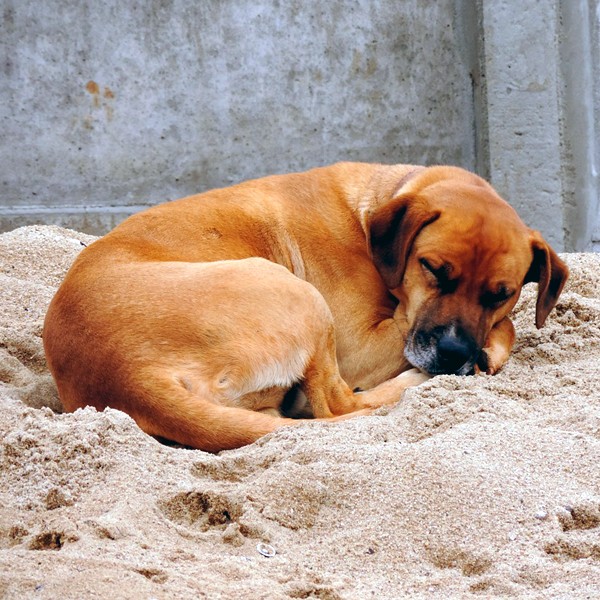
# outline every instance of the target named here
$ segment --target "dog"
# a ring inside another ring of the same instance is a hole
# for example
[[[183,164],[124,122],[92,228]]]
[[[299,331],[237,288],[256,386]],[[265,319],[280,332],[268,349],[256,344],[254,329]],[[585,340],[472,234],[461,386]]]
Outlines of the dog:
[[[291,391],[298,389],[304,394],[311,418],[334,421],[369,412],[399,400],[404,390],[438,374],[496,373],[508,359],[516,335],[509,316],[525,283],[537,282],[536,326],[541,327],[557,301],[568,276],[568,268],[537,232],[528,228],[485,180],[458,167],[341,163],[300,173],[267,177],[162,204],[132,216],[80,253],[49,306],[42,335],[48,364],[67,412],[90,404],[100,410],[110,406],[128,413],[148,435],[212,453],[245,445],[278,428],[304,421],[292,418],[295,405]]]

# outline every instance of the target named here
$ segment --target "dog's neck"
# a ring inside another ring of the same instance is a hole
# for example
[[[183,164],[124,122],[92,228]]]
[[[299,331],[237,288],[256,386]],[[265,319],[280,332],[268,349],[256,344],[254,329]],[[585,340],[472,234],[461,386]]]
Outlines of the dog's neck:
[[[422,166],[412,165],[402,165],[384,166],[375,166],[375,170],[364,186],[357,190],[354,194],[350,193],[348,197],[350,207],[358,219],[367,239],[368,237],[370,217],[376,209],[384,205],[398,195],[406,184],[426,168]]]

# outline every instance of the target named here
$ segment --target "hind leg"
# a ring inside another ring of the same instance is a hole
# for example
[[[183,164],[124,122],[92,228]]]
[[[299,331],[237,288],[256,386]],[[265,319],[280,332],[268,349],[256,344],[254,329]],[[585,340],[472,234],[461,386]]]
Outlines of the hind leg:
[[[338,367],[333,316],[324,298],[313,285],[296,277],[286,269],[263,259],[253,258],[204,267],[214,273],[220,285],[220,304],[209,305],[205,296],[202,307],[202,319],[212,324],[219,321],[219,338],[201,352],[205,377],[197,389],[202,397],[211,398],[220,405],[260,412],[262,417],[273,418],[280,411],[285,392],[298,383],[306,397],[315,418],[322,419],[338,418],[358,412],[363,413],[398,401],[406,388],[419,384],[429,378],[415,370],[408,371],[367,391],[354,393],[342,378]],[[224,309],[229,311],[228,319],[218,318]],[[201,321],[198,325],[200,331],[204,325]],[[194,378],[191,371],[187,378]]]
[[[382,406],[392,404],[400,400],[402,394],[407,388],[416,386],[431,378],[415,369],[407,371],[368,390],[356,392],[350,389],[339,373],[335,350],[335,340],[332,322],[326,329],[318,347],[305,372],[303,381],[301,385],[313,412],[315,418],[329,418],[345,415],[351,416],[358,413],[364,414]]]
[[[336,351],[335,330],[333,316],[324,298],[314,286],[297,278],[281,267],[267,263],[263,268],[273,271],[269,283],[269,290],[262,291],[265,298],[271,296],[273,302],[270,306],[261,308],[264,328],[254,341],[258,341],[261,348],[267,348],[266,339],[277,340],[261,363],[253,368],[253,378],[259,373],[270,374],[269,385],[277,385],[273,376],[277,373],[295,373],[289,377],[288,386],[299,381],[313,415],[316,419],[337,419],[357,413],[363,414],[379,407],[397,402],[406,388],[418,385],[431,378],[415,369],[405,372],[367,391],[353,392],[340,374]],[[283,294],[273,298],[272,287],[274,283]],[[252,407],[256,410],[269,409],[270,404]],[[279,396],[276,408],[280,409],[283,396]],[[258,333],[248,333],[248,340]],[[242,400],[247,405],[247,397]],[[251,393],[248,397],[256,397]]]

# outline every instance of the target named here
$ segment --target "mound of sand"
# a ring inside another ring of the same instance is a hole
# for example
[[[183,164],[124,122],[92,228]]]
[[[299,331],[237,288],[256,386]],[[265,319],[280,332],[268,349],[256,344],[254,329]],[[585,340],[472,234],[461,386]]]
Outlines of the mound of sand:
[[[364,599],[497,597],[562,598],[599,598],[600,588],[600,255],[566,255],[573,274],[558,306],[541,332],[534,328],[535,285],[527,286],[513,315],[519,338],[509,365],[496,377],[438,377],[406,394],[398,406],[339,424],[316,423],[279,431],[246,448],[217,455],[163,446],[141,432],[127,415],[111,409],[99,414],[91,408],[64,415],[46,370],[40,335],[46,306],[75,255],[94,238],[54,227],[31,227],[0,235],[0,596],[6,598],[57,598]]]

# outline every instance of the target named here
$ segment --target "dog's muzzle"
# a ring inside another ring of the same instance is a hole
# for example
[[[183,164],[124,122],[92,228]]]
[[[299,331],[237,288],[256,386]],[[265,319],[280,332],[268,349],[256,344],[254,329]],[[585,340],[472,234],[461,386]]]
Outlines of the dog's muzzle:
[[[431,375],[446,374],[466,375],[474,373],[474,367],[480,355],[481,350],[473,337],[461,328],[454,325],[447,326],[437,326],[430,330],[417,329],[409,333],[404,352],[406,358],[414,366]]]

